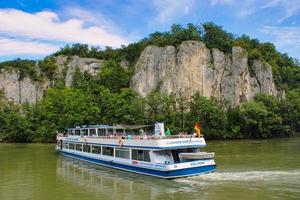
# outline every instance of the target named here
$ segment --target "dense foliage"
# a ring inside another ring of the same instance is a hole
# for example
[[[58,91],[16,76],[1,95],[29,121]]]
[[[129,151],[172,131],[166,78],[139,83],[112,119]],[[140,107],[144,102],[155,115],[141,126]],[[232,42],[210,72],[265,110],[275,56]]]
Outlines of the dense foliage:
[[[33,80],[37,80],[38,79],[37,72],[35,68],[35,61],[31,60],[25,60],[17,59],[13,61],[8,61],[0,63],[0,69],[9,70],[14,70],[19,71],[20,77],[19,75],[19,80],[21,80],[27,76],[31,77]]]
[[[11,104],[2,107],[0,113],[0,138],[5,141],[12,142],[50,142],[55,140],[56,131],[60,131],[67,127],[83,124],[96,124],[100,123],[109,124],[117,123],[136,124],[151,124],[157,121],[164,121],[166,125],[174,134],[182,131],[192,133],[195,122],[200,121],[202,126],[202,132],[207,139],[222,139],[263,138],[282,137],[291,136],[300,131],[300,91],[291,91],[286,100],[280,102],[271,96],[259,95],[252,101],[243,103],[238,107],[231,109],[225,112],[215,99],[211,99],[195,94],[190,100],[184,99],[179,94],[163,95],[153,92],[147,99],[142,99],[134,92],[130,89],[126,88],[122,89],[120,93],[114,93],[102,86],[94,88],[85,88],[84,90],[82,85],[77,85],[80,89],[72,87],[70,88],[57,88],[49,89],[42,101],[35,105],[23,105],[22,114],[18,112],[21,108]]]
[[[225,31],[221,27],[209,22],[198,26],[190,24],[185,27],[174,24],[169,32],[156,32],[138,42],[116,49],[107,47],[103,50],[99,48],[80,44],[65,47],[56,53],[47,57],[39,62],[39,69],[34,61],[17,59],[17,60],[0,63],[0,69],[20,71],[20,80],[27,76],[36,81],[41,81],[46,78],[52,81],[52,87],[45,94],[43,99],[35,105],[26,104],[19,106],[3,100],[4,96],[1,92],[0,113],[0,140],[11,142],[54,142],[56,132],[68,127],[83,124],[111,124],[115,123],[136,124],[151,124],[157,121],[163,121],[173,134],[181,131],[192,132],[195,122],[202,122],[202,131],[206,138],[213,139],[258,138],[266,138],[291,136],[300,131],[300,73],[299,62],[277,51],[272,43],[262,43],[245,35],[239,37]],[[244,48],[248,51],[250,67],[255,58],[271,64],[277,86],[287,91],[286,99],[279,100],[272,96],[258,95],[253,101],[242,103],[239,107],[225,109],[216,99],[210,99],[196,94],[188,100],[182,93],[166,95],[154,91],[146,98],[142,98],[128,87],[135,64],[143,49],[148,45],[155,45],[159,46],[172,45],[176,47],[184,40],[196,40],[205,42],[208,48],[218,48],[226,53],[230,54],[233,46],[237,45]],[[90,57],[106,60],[99,73],[93,76],[86,72],[81,72],[79,68],[74,69],[72,87],[65,87],[63,80],[57,76],[57,68],[54,57],[58,55]],[[122,60],[128,60],[130,65],[128,70],[119,66]]]

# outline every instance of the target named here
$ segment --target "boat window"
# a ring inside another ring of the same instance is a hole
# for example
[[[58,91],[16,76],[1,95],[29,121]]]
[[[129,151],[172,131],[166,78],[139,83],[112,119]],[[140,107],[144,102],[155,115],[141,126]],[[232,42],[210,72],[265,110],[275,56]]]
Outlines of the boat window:
[[[74,150],[74,144],[73,143],[69,143],[69,149]]]
[[[68,135],[73,135],[72,132],[72,130],[69,130],[67,131]]]
[[[88,136],[88,129],[82,129],[81,131],[81,135]]]
[[[101,146],[96,146],[92,145],[92,153],[97,154],[101,154]]]
[[[150,150],[142,150],[132,149],[132,159],[135,160],[150,162],[149,151]]]
[[[68,136],[69,135],[74,135],[74,130],[69,130]]]
[[[112,129],[107,129],[108,133],[108,135],[110,135],[114,134],[114,130]]]
[[[98,136],[106,136],[106,129],[98,129]]]
[[[90,152],[90,148],[91,150],[90,145],[83,145],[83,151],[86,152]]]
[[[116,153],[115,151],[116,156],[115,154],[116,157],[129,159],[130,155],[129,157],[130,153],[128,152],[131,151],[127,148],[116,148]]]
[[[187,149],[183,149],[179,150],[180,154],[182,152],[190,153],[197,152],[200,150],[197,148],[185,148]]]
[[[76,144],[75,147],[77,151],[82,151],[82,144]]]
[[[75,135],[78,135],[79,137],[80,133],[80,129],[76,129],[75,131]]]
[[[124,134],[124,130],[122,129],[116,129],[117,136],[118,135],[123,135]]]
[[[90,136],[96,136],[96,129],[90,129]]]
[[[102,155],[110,156],[114,156],[114,151],[113,147],[102,147]]]
[[[68,143],[67,142],[63,142],[63,147],[64,149],[68,149]]]
[[[158,163],[162,163],[167,164],[174,163],[174,158],[173,160],[172,152],[169,150],[161,150],[157,151],[153,151],[153,156],[154,154],[152,162]]]

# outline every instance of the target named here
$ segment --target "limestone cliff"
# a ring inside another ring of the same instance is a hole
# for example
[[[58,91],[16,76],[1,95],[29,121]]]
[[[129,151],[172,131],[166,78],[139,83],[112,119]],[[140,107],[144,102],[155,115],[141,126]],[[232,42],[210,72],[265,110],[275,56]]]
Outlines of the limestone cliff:
[[[207,49],[204,43],[197,41],[185,41],[177,48],[170,46],[161,47],[153,46],[146,47],[142,53],[138,61],[135,69],[135,73],[131,81],[131,87],[141,95],[145,97],[153,90],[158,90],[162,93],[174,93],[183,92],[186,96],[190,96],[196,92],[207,97],[215,97],[220,101],[225,101],[234,106],[239,105],[242,101],[247,101],[253,98],[255,94],[261,93],[275,95],[279,93],[276,89],[273,78],[271,66],[263,63],[258,60],[253,61],[252,66],[248,66],[248,59],[246,50],[239,47],[233,47],[231,55],[227,55],[217,49]],[[5,98],[19,104],[24,102],[35,103],[41,99],[45,90],[53,85],[56,80],[63,80],[66,86],[70,86],[72,82],[74,72],[77,66],[82,72],[86,71],[93,75],[97,74],[105,61],[92,58],[81,58],[77,56],[61,56],[54,57],[57,67],[54,80],[50,81],[45,77],[40,77],[39,81],[34,81],[29,77],[20,78],[19,72],[14,70],[0,70],[0,89],[4,92]],[[120,64],[125,68],[129,67],[127,61],[122,61]],[[39,65],[37,61],[36,68],[39,75],[42,76],[39,72]],[[250,74],[250,67],[253,73]]]
[[[27,76],[21,79],[18,70],[0,70],[0,89],[4,94],[6,100],[16,102],[14,103],[20,104],[26,102],[31,103],[35,103],[41,99],[43,95],[45,90],[54,84],[55,80],[51,82],[45,77],[40,77],[40,81],[35,81]],[[73,56],[69,57],[65,56],[56,56],[55,60],[57,67],[55,75],[55,79],[58,80],[59,79],[64,81],[66,86],[70,86],[72,82],[74,70],[77,66],[82,72],[86,71],[93,75],[97,74],[99,70],[103,63],[103,61],[98,59],[90,58],[81,58],[77,56]],[[37,61],[36,68],[39,75],[39,65]]]
[[[170,46],[162,47],[150,46],[146,47],[142,53],[137,63],[134,76],[132,78],[131,87],[140,94],[145,97],[153,90],[158,90],[162,93],[177,93],[180,91],[189,96],[197,92],[206,97],[215,97],[220,101],[225,101],[234,106],[238,105],[242,102],[252,99],[256,94],[261,93],[273,95],[278,95],[273,78],[272,69],[269,64],[264,64],[258,60],[255,60],[252,65],[248,67],[248,58],[246,50],[239,47],[232,47],[232,55],[227,55],[217,49],[208,49],[203,42],[195,41],[185,41],[177,48]],[[251,77],[249,70],[251,68],[254,73]]]
[[[103,64],[103,62],[105,61],[92,58],[83,58],[76,56],[69,57],[65,56],[57,56],[56,59],[56,63],[58,67],[58,75],[61,76],[65,75],[65,84],[66,86],[70,86],[72,82],[74,72],[76,67],[78,67],[79,68],[81,72],[87,71],[89,73],[93,75],[95,75],[99,72],[100,68]]]
[[[40,100],[43,95],[43,93],[47,88],[49,86],[49,82],[47,81],[40,82],[34,81],[28,77],[26,77],[22,79],[20,79],[20,75],[18,71],[1,71],[0,76],[0,88],[4,94],[5,98],[10,101],[12,101],[19,104],[26,102],[32,103],[36,103],[39,99]]]

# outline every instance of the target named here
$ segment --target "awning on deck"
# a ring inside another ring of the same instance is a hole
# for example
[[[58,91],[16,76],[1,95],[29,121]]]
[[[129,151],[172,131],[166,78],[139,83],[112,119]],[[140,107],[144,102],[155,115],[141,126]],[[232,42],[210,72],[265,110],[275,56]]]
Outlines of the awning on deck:
[[[155,125],[129,125],[119,124],[114,127],[118,128],[131,129],[131,130],[135,129],[139,129],[153,126]]]

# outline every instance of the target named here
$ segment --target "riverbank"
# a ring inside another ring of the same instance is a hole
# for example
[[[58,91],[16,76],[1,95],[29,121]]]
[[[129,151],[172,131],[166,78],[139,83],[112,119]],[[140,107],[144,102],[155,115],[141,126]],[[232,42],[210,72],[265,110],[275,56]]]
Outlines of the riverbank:
[[[292,136],[286,137],[281,137],[267,138],[263,139],[249,138],[239,138],[229,139],[206,139],[204,134],[204,137],[207,143],[208,142],[225,141],[259,141],[270,140],[283,139],[300,138],[300,133],[296,133]],[[0,140],[0,144],[54,144],[56,143],[55,139],[53,142],[12,142],[4,141]]]

